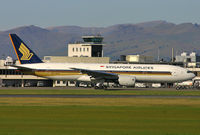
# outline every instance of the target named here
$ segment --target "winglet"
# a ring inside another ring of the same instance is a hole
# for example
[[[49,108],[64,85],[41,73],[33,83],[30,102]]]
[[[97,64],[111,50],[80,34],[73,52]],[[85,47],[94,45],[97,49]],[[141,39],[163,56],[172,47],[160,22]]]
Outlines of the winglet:
[[[20,64],[24,64],[39,63],[43,63],[41,59],[25,44],[16,34],[9,34],[9,36],[11,40],[12,44],[18,59],[20,63]]]

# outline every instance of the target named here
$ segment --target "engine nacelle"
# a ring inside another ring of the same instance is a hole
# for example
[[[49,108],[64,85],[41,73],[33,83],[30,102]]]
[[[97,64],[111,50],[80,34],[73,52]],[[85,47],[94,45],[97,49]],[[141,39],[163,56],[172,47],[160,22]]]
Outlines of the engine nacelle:
[[[135,84],[136,78],[132,76],[124,75],[119,75],[118,78],[119,76],[118,82],[120,85],[125,86],[135,86]]]

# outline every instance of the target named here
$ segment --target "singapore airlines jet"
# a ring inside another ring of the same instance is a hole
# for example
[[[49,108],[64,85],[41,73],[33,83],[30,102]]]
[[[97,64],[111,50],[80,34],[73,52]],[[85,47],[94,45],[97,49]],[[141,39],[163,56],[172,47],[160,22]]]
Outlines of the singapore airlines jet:
[[[134,86],[136,82],[142,82],[163,83],[167,83],[180,82],[184,81],[189,80],[195,77],[195,75],[186,69],[176,66],[169,65],[139,64],[103,64],[69,63],[43,63],[41,59],[15,34],[9,34],[12,43],[18,59],[20,63],[19,65],[12,65],[25,73],[27,72],[32,74],[38,76],[54,80],[65,80],[85,82],[90,82],[94,84],[96,88],[104,88],[104,82],[113,82],[120,85],[125,86]]]

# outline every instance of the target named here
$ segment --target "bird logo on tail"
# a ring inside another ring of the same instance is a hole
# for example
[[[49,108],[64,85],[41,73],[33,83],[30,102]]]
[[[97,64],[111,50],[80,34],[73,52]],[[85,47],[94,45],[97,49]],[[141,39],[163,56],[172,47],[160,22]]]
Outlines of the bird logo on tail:
[[[30,51],[22,42],[19,48],[19,50],[22,54],[22,58],[21,56],[20,60],[30,60],[32,58],[33,54],[34,53],[30,53]]]

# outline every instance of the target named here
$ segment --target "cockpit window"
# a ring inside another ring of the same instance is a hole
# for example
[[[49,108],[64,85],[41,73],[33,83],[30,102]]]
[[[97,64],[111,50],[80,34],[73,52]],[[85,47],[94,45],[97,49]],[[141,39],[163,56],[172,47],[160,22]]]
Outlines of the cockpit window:
[[[187,73],[194,73],[191,71],[187,71]]]

